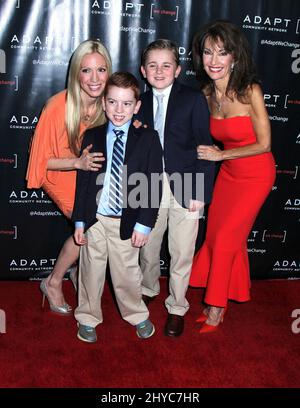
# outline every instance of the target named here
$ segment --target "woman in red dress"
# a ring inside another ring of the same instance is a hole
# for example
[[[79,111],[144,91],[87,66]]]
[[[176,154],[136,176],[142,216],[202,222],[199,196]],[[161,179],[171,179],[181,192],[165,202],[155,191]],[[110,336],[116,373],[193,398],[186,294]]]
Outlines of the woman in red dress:
[[[247,249],[247,238],[257,215],[272,187],[275,177],[275,164],[271,151],[271,133],[269,119],[260,85],[256,77],[249,46],[245,37],[238,27],[226,21],[219,20],[206,26],[195,35],[193,42],[193,55],[202,90],[206,96],[211,113],[210,126],[212,136],[224,145],[222,151],[216,146],[198,146],[198,158],[213,161],[223,161],[215,185],[212,202],[209,209],[207,231],[205,242],[195,257],[190,278],[190,286],[206,287],[204,302],[207,305],[197,321],[203,322],[200,333],[215,331],[222,320],[227,307],[228,298],[242,303],[250,299],[250,279]]]

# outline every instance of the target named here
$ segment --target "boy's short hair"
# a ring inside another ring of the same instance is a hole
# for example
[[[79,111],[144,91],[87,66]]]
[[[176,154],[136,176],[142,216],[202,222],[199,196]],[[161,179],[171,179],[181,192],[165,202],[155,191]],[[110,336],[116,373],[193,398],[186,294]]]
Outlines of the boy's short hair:
[[[136,77],[132,74],[128,72],[123,72],[119,71],[121,72],[116,72],[111,75],[107,81],[106,84],[104,91],[104,94],[105,98],[108,92],[109,88],[109,87],[114,86],[127,89],[129,88],[133,91],[135,99],[138,101],[140,96],[140,90],[139,83]]]
[[[142,66],[145,66],[147,58],[148,55],[150,51],[155,50],[168,50],[172,52],[174,56],[175,61],[178,67],[180,65],[179,58],[179,50],[177,44],[167,39],[159,39],[152,42],[144,49],[142,53],[141,62]]]

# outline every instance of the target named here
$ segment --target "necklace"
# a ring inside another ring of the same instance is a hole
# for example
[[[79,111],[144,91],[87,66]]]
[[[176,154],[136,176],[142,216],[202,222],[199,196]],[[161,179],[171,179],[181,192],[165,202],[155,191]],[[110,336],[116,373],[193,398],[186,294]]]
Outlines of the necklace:
[[[216,99],[215,103],[216,103],[217,112],[220,113],[222,106],[222,101],[218,102]]]
[[[218,102],[216,95],[216,93],[214,97],[214,98],[217,112],[219,113],[221,112],[224,101],[224,96],[221,96],[220,100]]]
[[[87,115],[84,115],[83,119],[85,122],[89,122],[91,120],[91,116],[89,114],[85,114]]]
[[[84,122],[88,122],[92,121],[93,117],[94,117],[95,111],[96,106],[94,105],[93,104],[92,108],[89,109],[89,113],[83,113],[82,115],[82,119]]]

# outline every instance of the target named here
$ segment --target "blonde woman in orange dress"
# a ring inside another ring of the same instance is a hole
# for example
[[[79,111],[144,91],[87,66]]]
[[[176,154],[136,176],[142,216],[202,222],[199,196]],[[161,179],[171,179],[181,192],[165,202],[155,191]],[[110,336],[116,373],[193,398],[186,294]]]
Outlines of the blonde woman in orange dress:
[[[91,145],[84,150],[80,157],[79,153],[83,134],[87,128],[98,126],[105,122],[105,117],[101,103],[101,99],[107,79],[111,73],[111,61],[109,53],[99,41],[88,40],[81,43],[74,52],[71,59],[67,89],[60,92],[49,99],[43,110],[36,128],[32,143],[26,178],[28,188],[42,188],[57,205],[65,216],[70,219],[72,214],[75,192],[76,170],[98,171],[104,158],[101,152],[95,153],[90,153]],[[65,241],[52,272],[49,276],[41,281],[40,288],[43,294],[43,300],[47,298],[52,311],[61,314],[69,314],[72,309],[65,300],[62,289],[62,281],[67,270],[79,257],[79,248],[71,236]]]

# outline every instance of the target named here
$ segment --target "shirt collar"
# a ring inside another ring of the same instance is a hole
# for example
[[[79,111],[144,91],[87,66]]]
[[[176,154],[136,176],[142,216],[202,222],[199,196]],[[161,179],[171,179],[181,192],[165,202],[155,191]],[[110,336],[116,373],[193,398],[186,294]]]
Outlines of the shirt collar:
[[[170,97],[168,96],[170,95],[173,84],[173,83],[166,88],[160,92],[157,89],[153,88],[152,89],[153,94],[156,96],[161,95],[163,92],[164,96]]]
[[[126,135],[127,135],[131,122],[131,120],[130,120],[124,124],[123,125],[119,127],[114,125],[113,124],[111,121],[108,121],[108,131],[111,132],[113,131],[113,129],[119,130],[123,130]]]

